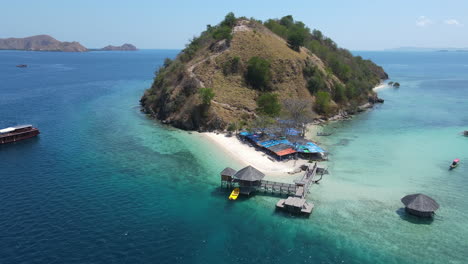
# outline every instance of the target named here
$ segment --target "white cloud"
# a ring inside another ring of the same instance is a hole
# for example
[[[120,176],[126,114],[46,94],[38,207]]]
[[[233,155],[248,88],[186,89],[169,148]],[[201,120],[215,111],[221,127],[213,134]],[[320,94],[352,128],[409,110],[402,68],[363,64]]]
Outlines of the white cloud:
[[[464,24],[461,24],[458,20],[454,19],[448,19],[443,22],[448,25],[458,26],[462,26]]]
[[[432,20],[431,20],[428,18],[424,16],[420,16],[416,21],[416,25],[422,27],[424,27],[428,25],[433,24]]]

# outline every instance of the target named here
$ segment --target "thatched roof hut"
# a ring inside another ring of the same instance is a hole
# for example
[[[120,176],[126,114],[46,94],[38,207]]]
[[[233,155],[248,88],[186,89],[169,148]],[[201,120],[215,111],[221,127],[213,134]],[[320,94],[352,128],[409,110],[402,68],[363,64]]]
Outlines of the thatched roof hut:
[[[222,171],[220,172],[221,178],[222,181],[231,182],[233,177],[236,173],[237,171],[229,167],[227,167]]]
[[[251,182],[258,181],[262,180],[265,176],[263,173],[251,166],[246,166],[248,167],[243,168],[233,175],[233,178],[238,180],[241,181]]]
[[[237,171],[229,167],[226,167],[220,174],[223,176],[229,176],[231,177],[235,175]]]
[[[414,215],[422,217],[432,217],[435,211],[439,208],[439,204],[436,201],[429,197],[423,194],[412,194],[406,196],[401,199],[402,203],[405,205],[406,209],[407,212]]]

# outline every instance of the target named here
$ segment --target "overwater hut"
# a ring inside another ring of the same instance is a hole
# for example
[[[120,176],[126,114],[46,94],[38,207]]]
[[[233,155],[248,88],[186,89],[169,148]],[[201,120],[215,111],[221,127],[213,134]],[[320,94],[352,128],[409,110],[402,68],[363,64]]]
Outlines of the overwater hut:
[[[221,180],[222,188],[224,184],[225,185],[227,185],[223,187],[232,187],[232,181],[233,177],[237,172],[237,171],[229,167],[226,167],[223,171],[222,170],[220,174],[221,176]]]
[[[407,212],[413,215],[421,217],[432,217],[435,211],[439,208],[439,204],[431,198],[423,194],[413,194],[403,197],[401,200],[404,205]]]
[[[249,195],[254,191],[261,185],[261,180],[266,176],[263,173],[251,166],[248,166],[236,172],[232,177],[232,182],[239,186],[241,194],[244,194]]]

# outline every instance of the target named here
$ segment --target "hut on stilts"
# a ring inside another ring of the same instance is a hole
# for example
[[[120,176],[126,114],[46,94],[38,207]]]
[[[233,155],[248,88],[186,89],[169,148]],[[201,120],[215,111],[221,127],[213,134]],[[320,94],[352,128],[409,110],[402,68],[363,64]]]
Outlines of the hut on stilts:
[[[423,194],[412,194],[406,196],[401,199],[402,202],[405,206],[406,211],[410,214],[420,217],[432,217],[437,209],[439,208],[439,204],[433,199]]]

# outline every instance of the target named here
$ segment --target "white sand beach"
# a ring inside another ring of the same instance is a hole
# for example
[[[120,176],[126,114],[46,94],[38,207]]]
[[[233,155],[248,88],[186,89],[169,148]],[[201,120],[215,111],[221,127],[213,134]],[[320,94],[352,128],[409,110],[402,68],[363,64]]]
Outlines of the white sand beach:
[[[383,82],[373,88],[373,91],[377,92],[377,91],[390,87],[387,85],[388,84]]]
[[[229,137],[224,134],[219,134],[206,132],[200,134],[204,137],[215,144],[228,155],[242,164],[253,166],[267,175],[275,178],[279,176],[286,178],[288,178],[292,176],[297,177],[298,174],[292,175],[288,173],[293,171],[303,164],[308,162],[305,160],[278,161],[270,159],[268,155],[251,147],[246,143],[241,142],[236,136]]]

